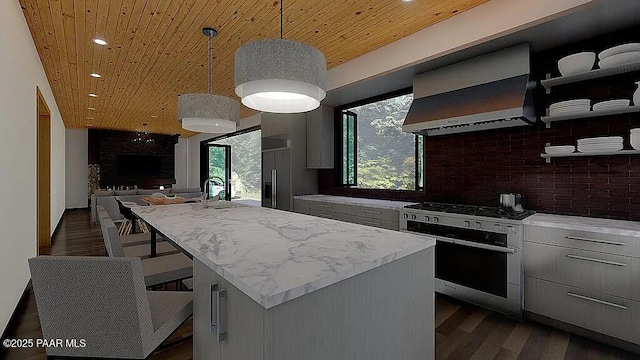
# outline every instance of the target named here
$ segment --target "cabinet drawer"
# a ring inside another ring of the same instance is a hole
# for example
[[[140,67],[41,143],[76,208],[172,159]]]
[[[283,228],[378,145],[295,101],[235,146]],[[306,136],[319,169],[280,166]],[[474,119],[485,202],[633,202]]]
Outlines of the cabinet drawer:
[[[319,201],[309,201],[309,210],[315,209],[313,210],[327,211],[342,214],[349,214],[349,207],[348,205],[336,203]]]
[[[347,205],[350,215],[369,218],[379,220],[383,220],[399,222],[399,211],[397,210],[381,208],[370,207],[353,205]]]
[[[640,259],[596,252],[529,242],[525,242],[524,247],[525,276],[552,281],[568,285],[640,301]]]
[[[334,212],[330,210],[321,210],[310,208],[309,211],[309,215],[324,218],[336,220],[345,221],[344,216],[343,214],[339,214]]]
[[[587,329],[640,345],[640,328],[637,324],[637,320],[640,316],[640,303],[630,300],[569,286],[538,279],[525,277],[525,310]]]
[[[533,242],[557,245],[578,249],[594,251],[636,257],[640,257],[640,238],[623,236],[611,234],[553,228],[549,227],[533,226],[528,225],[524,227],[524,240]]]
[[[395,221],[383,219],[375,219],[357,216],[351,215],[343,215],[345,221],[352,223],[364,225],[386,229],[393,230],[399,230],[399,221],[397,218]]]
[[[299,199],[293,199],[293,211],[297,213],[305,214],[309,214],[309,203],[311,203],[307,200]]]

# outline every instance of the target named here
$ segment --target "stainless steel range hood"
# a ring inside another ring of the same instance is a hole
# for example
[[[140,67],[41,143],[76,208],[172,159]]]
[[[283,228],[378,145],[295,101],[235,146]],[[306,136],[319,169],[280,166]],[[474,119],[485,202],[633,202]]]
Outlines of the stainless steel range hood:
[[[533,98],[536,83],[530,77],[530,49],[528,43],[492,53],[418,75],[414,79],[414,100],[403,125],[403,131],[431,136],[533,124],[536,120]]]

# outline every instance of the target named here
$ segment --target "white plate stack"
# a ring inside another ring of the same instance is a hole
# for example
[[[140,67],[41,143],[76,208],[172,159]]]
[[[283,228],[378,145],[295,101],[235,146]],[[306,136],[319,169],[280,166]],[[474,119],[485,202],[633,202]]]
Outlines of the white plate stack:
[[[571,145],[567,145],[565,146],[549,146],[545,147],[545,153],[552,155],[561,155],[570,154],[574,152],[575,152],[575,146]]]
[[[620,136],[610,136],[612,137],[607,137],[587,138],[578,140],[578,151],[584,153],[610,153],[618,151],[623,149],[623,138]]]
[[[584,113],[590,111],[591,101],[588,99],[574,99],[576,100],[571,100],[554,103],[549,106],[549,112],[550,116],[555,116],[571,114],[576,113]]]
[[[610,48],[599,53],[598,57],[600,60],[598,64],[600,68],[605,69],[623,65],[638,62],[640,62],[640,43],[629,43]]]
[[[611,100],[607,101],[599,102],[593,105],[593,111],[602,111],[622,108],[626,108],[630,106],[630,100],[622,99],[618,99],[614,100]]]

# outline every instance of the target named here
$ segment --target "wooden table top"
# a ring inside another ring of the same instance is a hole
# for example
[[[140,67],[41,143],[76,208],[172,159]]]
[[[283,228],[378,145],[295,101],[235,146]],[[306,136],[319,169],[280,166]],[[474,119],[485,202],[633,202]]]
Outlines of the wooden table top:
[[[148,196],[146,197],[142,197],[142,200],[152,205],[163,205],[176,204],[180,204],[184,203],[188,201],[197,201],[197,199],[184,198],[184,197],[177,196],[173,198],[159,197],[154,197]]]

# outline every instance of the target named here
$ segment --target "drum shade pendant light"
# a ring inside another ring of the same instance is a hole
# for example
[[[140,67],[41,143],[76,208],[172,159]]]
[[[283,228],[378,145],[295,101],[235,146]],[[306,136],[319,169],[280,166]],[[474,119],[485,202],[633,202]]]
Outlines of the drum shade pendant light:
[[[254,41],[243,45],[236,50],[235,57],[235,91],[245,106],[260,111],[278,113],[296,113],[309,111],[319,107],[320,103],[325,97],[326,60],[324,55],[317,49],[307,44],[283,39],[283,8],[281,0],[280,5],[280,39],[267,39]]]
[[[209,39],[209,49],[208,78],[209,86],[207,94],[199,93],[183,94],[178,96],[178,102],[177,109],[178,121],[182,123],[182,128],[189,131],[209,133],[228,133],[236,131],[236,123],[240,117],[240,104],[235,100],[225,96],[213,95],[212,92],[213,87],[212,80],[212,38],[217,35],[217,31],[212,28],[204,28],[203,32]]]

